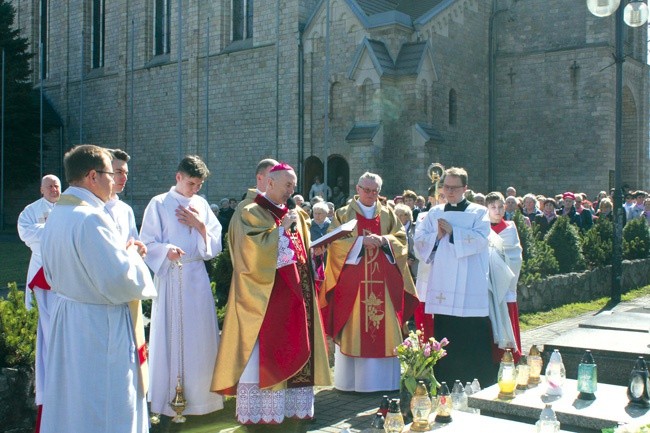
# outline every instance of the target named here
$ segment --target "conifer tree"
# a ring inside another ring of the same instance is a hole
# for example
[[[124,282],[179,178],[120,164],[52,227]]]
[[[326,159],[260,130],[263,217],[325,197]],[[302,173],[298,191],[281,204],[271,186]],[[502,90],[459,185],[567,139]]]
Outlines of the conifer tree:
[[[32,56],[28,50],[28,39],[20,36],[20,30],[14,27],[15,10],[12,4],[6,0],[0,0],[0,52],[4,49],[4,108],[4,153],[5,168],[3,167],[5,183],[9,188],[19,186],[22,182],[34,180],[39,174],[39,114],[38,109],[31,95],[32,89],[32,84],[30,80],[31,71],[29,62]]]

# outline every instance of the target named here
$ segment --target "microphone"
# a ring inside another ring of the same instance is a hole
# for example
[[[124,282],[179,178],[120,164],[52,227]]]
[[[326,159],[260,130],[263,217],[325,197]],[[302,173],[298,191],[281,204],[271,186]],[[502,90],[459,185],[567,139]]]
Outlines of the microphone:
[[[296,208],[296,204],[295,200],[291,197],[289,197],[286,202],[286,205],[289,210],[292,210]],[[296,232],[296,228],[297,224],[295,221],[291,224],[290,228],[290,232],[295,233]]]

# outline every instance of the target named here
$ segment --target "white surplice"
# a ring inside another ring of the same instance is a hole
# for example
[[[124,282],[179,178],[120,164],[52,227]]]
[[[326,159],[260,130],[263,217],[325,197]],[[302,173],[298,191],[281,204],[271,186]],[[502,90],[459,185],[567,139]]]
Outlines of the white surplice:
[[[441,314],[460,317],[487,317],[489,308],[488,303],[488,281],[489,259],[487,238],[490,232],[490,224],[486,207],[470,203],[464,211],[444,211],[445,205],[438,205],[431,209],[423,220],[417,224],[414,237],[416,253],[421,262],[432,263],[426,291],[425,312],[431,314]],[[445,234],[437,243],[438,219],[446,219],[453,226],[453,244],[450,239],[451,235]]]
[[[432,264],[431,261],[422,260],[419,256],[417,251],[414,245],[413,249],[415,254],[419,261],[415,283],[418,297],[423,303],[426,299],[428,286],[429,276]],[[415,226],[417,231],[418,225],[426,218],[428,211],[422,211],[418,214]],[[414,232],[413,236],[415,236]]]
[[[223,398],[219,395],[209,391],[219,342],[219,332],[214,301],[204,261],[215,257],[222,249],[221,226],[206,200],[197,195],[187,198],[176,192],[173,186],[170,191],[153,198],[145,210],[139,239],[148,247],[146,262],[155,274],[154,280],[159,294],[152,307],[149,348],[149,399],[152,413],[162,413],[169,416],[175,415],[169,404],[174,396],[178,376],[182,376],[187,407],[183,413],[187,415],[200,415],[210,413],[223,408]],[[207,243],[198,231],[178,222],[175,212],[179,206],[186,207],[191,206],[197,210],[200,218],[206,225]],[[167,259],[168,249],[178,247],[186,253],[181,260],[182,266]]]
[[[49,335],[49,345],[41,427],[41,433],[103,433],[122,432],[139,433],[149,431],[145,396],[140,391],[137,371],[139,362],[134,340],[128,301],[155,297],[155,288],[147,267],[136,251],[126,251],[112,219],[105,211],[103,202],[85,188],[69,187],[49,217],[42,237],[41,245],[45,275],[53,290],[58,294],[51,308],[51,331]]]
[[[27,206],[19,215],[17,225],[19,237],[30,248],[32,252],[28,269],[26,284],[25,304],[28,309],[32,308],[31,301],[32,295],[27,286],[33,278],[42,265],[40,242],[41,236],[47,219],[54,207],[54,203],[51,203],[43,197]]]
[[[517,285],[522,263],[522,251],[515,223],[511,221],[506,221],[506,227],[498,234],[492,231],[488,237],[489,243],[490,264],[489,269],[490,312],[489,316],[492,326],[493,338],[495,343],[500,349],[511,348],[521,351],[517,344],[508,310],[508,303],[516,302],[517,296]]]
[[[137,240],[139,237],[137,229],[133,210],[129,205],[120,200],[119,196],[115,196],[115,198],[110,199],[105,206],[107,210],[111,215],[125,243],[132,238]]]
[[[47,356],[47,340],[43,337],[49,333],[50,325],[50,307],[56,294],[38,287],[34,287],[33,292],[27,287],[42,266],[42,262],[40,242],[47,218],[55,206],[43,197],[26,207],[19,216],[17,225],[20,238],[32,251],[28,269],[25,287],[25,304],[28,310],[32,308],[32,297],[36,298],[39,313],[37,329],[35,364],[35,400],[37,405],[41,405],[45,370],[45,360]]]

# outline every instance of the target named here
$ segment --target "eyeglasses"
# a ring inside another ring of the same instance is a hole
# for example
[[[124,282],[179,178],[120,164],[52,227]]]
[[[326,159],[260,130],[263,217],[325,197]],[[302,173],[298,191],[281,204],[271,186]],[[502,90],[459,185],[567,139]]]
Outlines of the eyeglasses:
[[[359,188],[367,194],[377,194],[379,193],[379,189],[373,189],[357,185]]]
[[[460,189],[465,187],[462,185],[458,186],[448,185],[447,184],[443,184],[443,189],[449,191],[454,191]]]
[[[99,170],[94,170],[98,173],[102,173],[107,174],[112,178],[114,178],[115,174],[114,172],[105,171]]]

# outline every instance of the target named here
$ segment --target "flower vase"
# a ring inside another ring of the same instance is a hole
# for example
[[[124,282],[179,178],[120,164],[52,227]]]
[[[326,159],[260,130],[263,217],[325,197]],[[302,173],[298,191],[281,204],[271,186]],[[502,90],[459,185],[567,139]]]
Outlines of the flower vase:
[[[399,407],[400,405],[400,410],[404,419],[405,423],[410,423],[413,419],[410,406],[411,406],[412,394],[408,389],[405,383],[404,377],[400,382],[400,392],[399,396],[400,400]],[[423,381],[425,385],[431,396],[435,395],[435,388],[432,392],[431,387],[431,380],[428,378],[416,378],[414,383],[418,383],[419,381]]]

